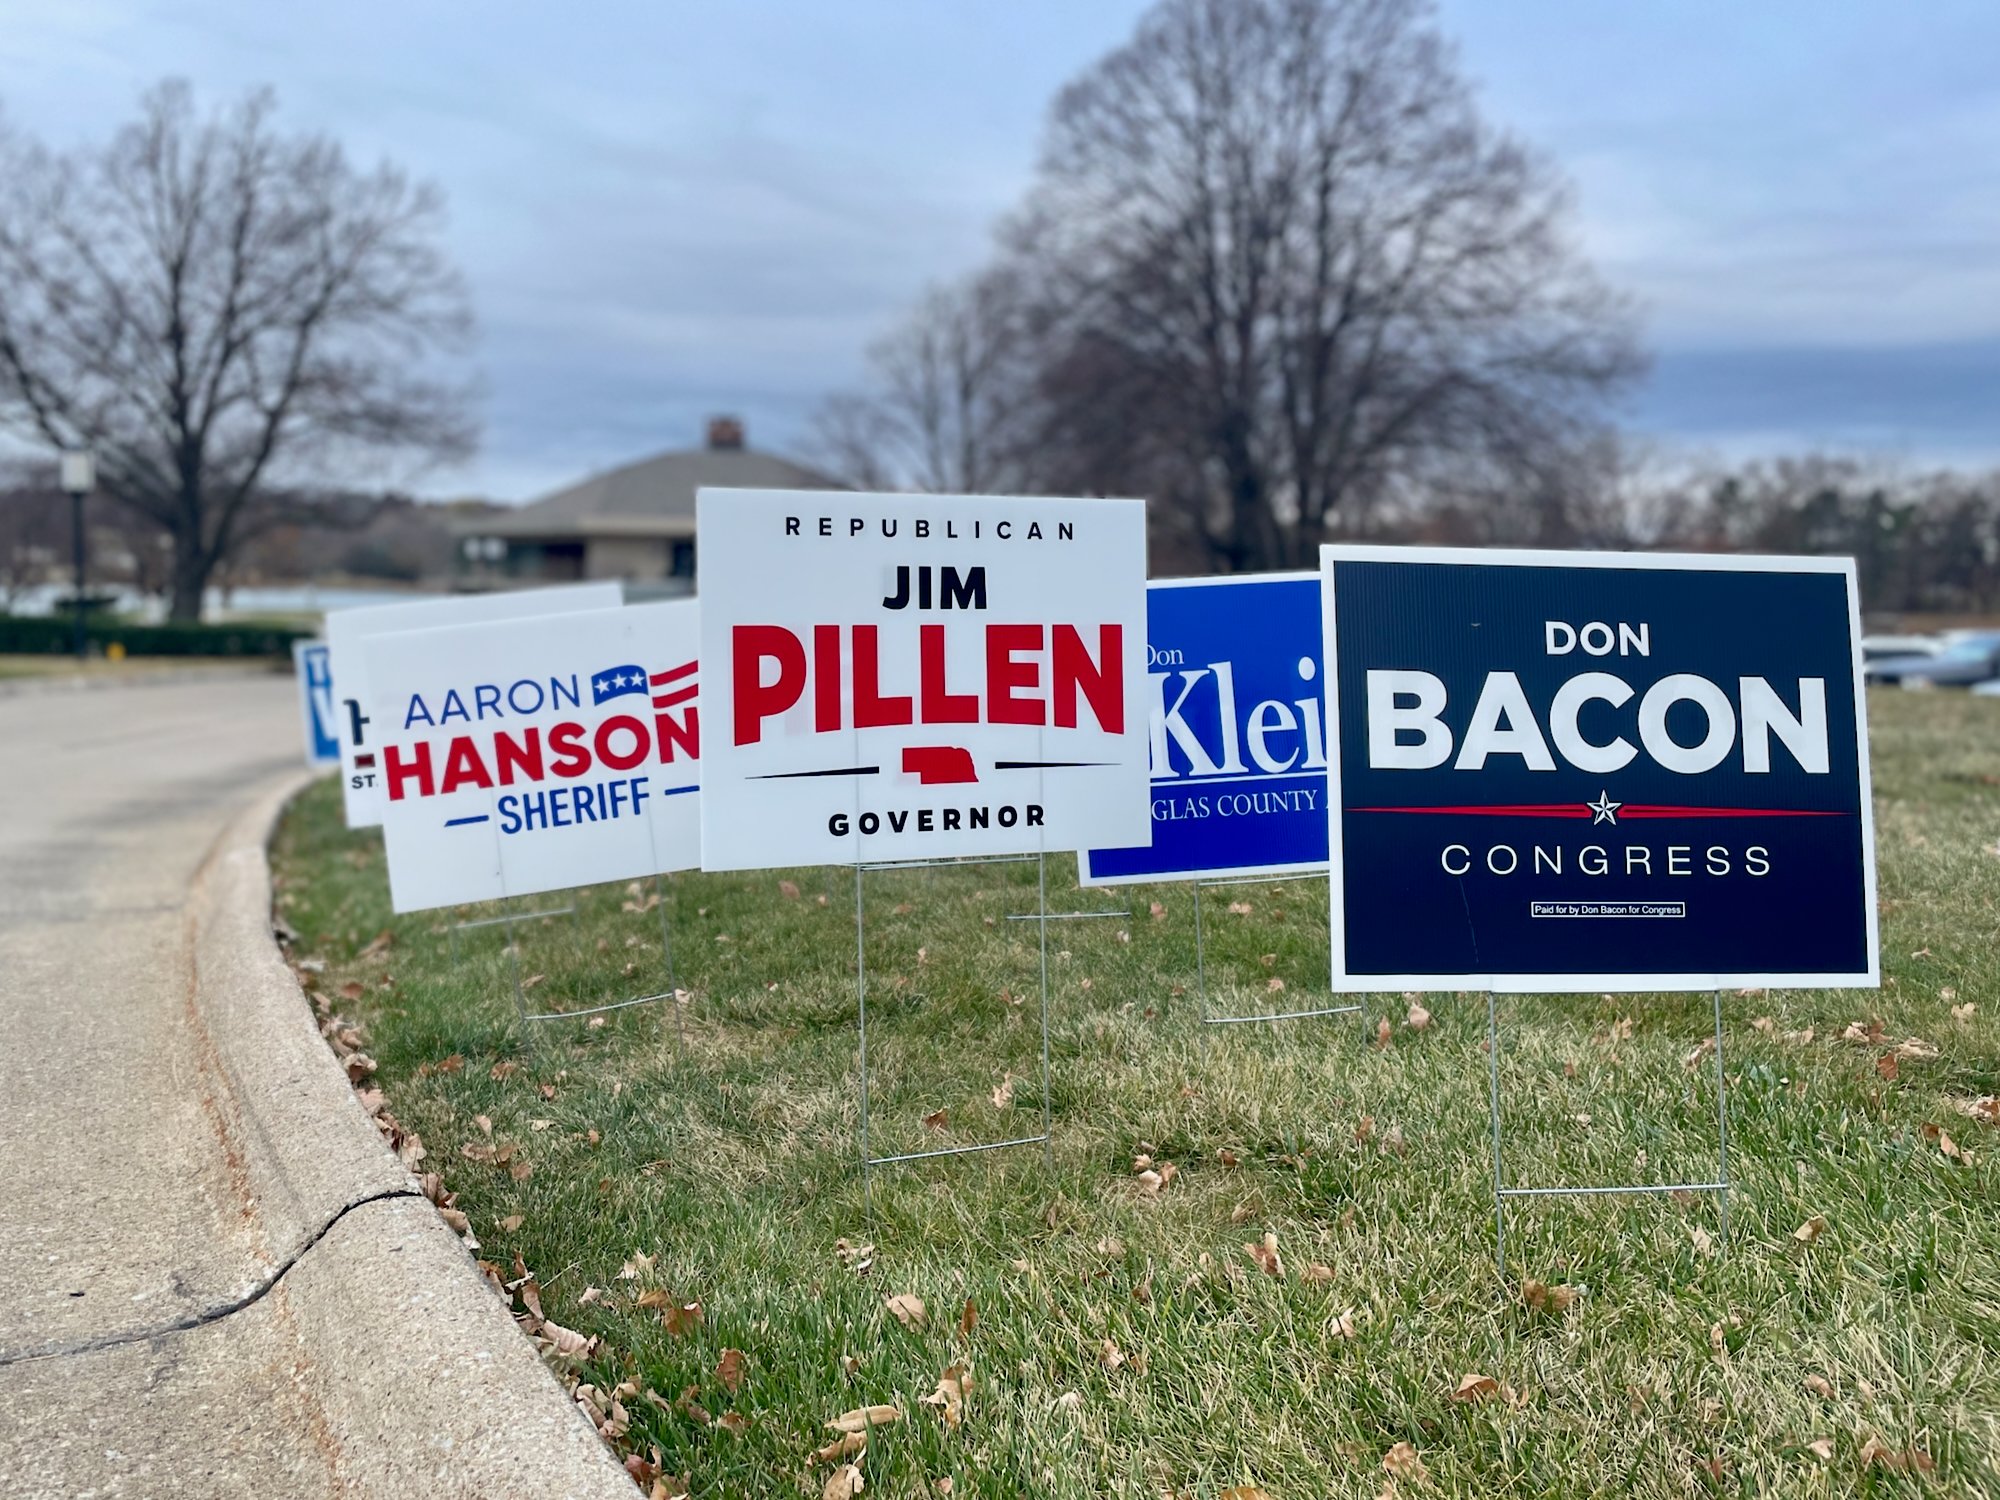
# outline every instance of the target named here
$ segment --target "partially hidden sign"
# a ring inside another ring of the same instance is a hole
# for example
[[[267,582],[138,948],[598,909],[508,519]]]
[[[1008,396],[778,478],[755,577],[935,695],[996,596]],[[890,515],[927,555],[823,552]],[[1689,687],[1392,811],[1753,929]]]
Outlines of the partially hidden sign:
[[[363,642],[375,636],[422,629],[578,611],[617,608],[622,602],[622,585],[608,582],[447,597],[329,611],[324,622],[331,666],[338,684],[336,715],[339,737],[345,819],[350,829],[380,825],[382,800],[376,729],[365,707],[370,695]]]
[[[376,636],[365,642],[393,908],[403,912],[587,885],[694,867],[699,861],[700,738],[697,605],[690,600]]]
[[[300,640],[292,643],[295,673],[300,694],[306,765],[315,769],[339,766],[340,750],[329,649],[325,642]]]
[[[1879,983],[1873,838],[1855,576],[1849,559],[1481,551],[1328,546],[1322,552],[1325,641],[1331,680],[1333,985],[1337,990],[1470,989],[1576,991],[1865,986]]]
[[[1147,839],[1144,507],[1135,501],[709,490],[698,495],[705,721],[702,864],[718,870],[1059,850]]]
[[[1218,875],[1270,875],[1323,872],[1327,865],[1327,762],[1323,707],[1320,580],[1317,572],[1153,581],[1147,588],[1148,715],[1152,834],[1150,846],[1088,849],[1080,857],[1080,879],[1084,885],[1106,885]]]

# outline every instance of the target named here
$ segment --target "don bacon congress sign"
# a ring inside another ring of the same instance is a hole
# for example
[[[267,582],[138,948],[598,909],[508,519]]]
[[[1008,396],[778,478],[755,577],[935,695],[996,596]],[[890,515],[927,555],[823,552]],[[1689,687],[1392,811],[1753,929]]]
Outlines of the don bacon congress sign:
[[[1330,675],[1333,984],[1340,990],[1469,988],[1570,990],[1869,985],[1878,983],[1872,827],[1853,566],[1848,560],[1327,547],[1322,554],[1324,628]]]
[[[699,862],[700,738],[697,605],[683,601],[378,636],[365,642],[393,907],[399,912],[547,891],[691,868]]]
[[[705,490],[698,496],[706,737],[702,807],[704,868],[729,869],[1054,850],[1144,842],[1147,837],[1144,516],[1140,502]]]

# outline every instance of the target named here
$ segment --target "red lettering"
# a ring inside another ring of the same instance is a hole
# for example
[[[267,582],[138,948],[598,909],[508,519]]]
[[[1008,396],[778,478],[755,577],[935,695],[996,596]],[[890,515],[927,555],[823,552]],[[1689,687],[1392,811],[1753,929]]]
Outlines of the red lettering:
[[[732,678],[734,709],[734,744],[741,745],[760,740],[763,719],[785,712],[798,701],[805,686],[807,668],[804,647],[790,631],[778,626],[736,626],[732,630]],[[762,664],[767,658],[777,663],[776,680],[767,685],[762,681]]]
[[[945,628],[940,624],[920,625],[919,640],[921,706],[921,721],[925,723],[977,723],[979,716],[979,700],[976,694],[950,694],[947,688],[946,673]]]
[[[835,625],[815,625],[813,629],[815,728],[817,732],[837,731],[842,727],[840,628]]]
[[[441,785],[441,792],[448,794],[467,784],[490,789],[494,784],[474,742],[469,736],[456,736],[452,741],[448,750]]]
[[[390,800],[403,800],[405,781],[414,777],[418,785],[418,795],[425,797],[435,794],[429,744],[419,743],[413,747],[413,758],[405,763],[398,747],[392,744],[385,747],[383,760]]]
[[[886,727],[913,723],[913,699],[907,695],[881,696],[879,689],[878,626],[857,624],[853,629],[854,721],[856,728]]]
[[[591,767],[590,755],[583,745],[585,730],[582,724],[572,721],[566,721],[553,727],[548,736],[548,745],[556,754],[549,767],[553,774],[568,778],[582,775]]]
[[[513,785],[517,773],[529,781],[540,781],[544,776],[540,730],[530,726],[519,742],[507,731],[497,731],[493,740],[499,784],[505,786]]]
[[[1077,693],[1080,688],[1102,730],[1114,734],[1123,732],[1123,690],[1122,627],[1116,623],[1099,626],[1099,659],[1093,662],[1075,627],[1058,623],[1052,630],[1052,661],[1051,674],[1056,726],[1066,728],[1077,727]]]
[[[1039,663],[1032,661],[1017,661],[1014,654],[1041,650],[1043,642],[1042,626],[993,624],[986,626],[988,721],[1000,724],[1040,725],[1046,723],[1047,703],[1040,698],[1016,698],[1017,691],[1039,686]]]
[[[597,727],[593,739],[593,745],[598,761],[612,770],[623,771],[632,769],[646,759],[652,745],[644,724],[634,716],[621,714],[604,719]],[[631,735],[632,743],[630,751],[615,751],[612,744],[613,736],[620,732]]]
[[[699,729],[698,706],[690,705],[685,711],[685,722],[678,721],[671,715],[663,712],[654,714],[658,740],[659,758],[662,763],[673,762],[676,748],[692,759],[699,759]]]

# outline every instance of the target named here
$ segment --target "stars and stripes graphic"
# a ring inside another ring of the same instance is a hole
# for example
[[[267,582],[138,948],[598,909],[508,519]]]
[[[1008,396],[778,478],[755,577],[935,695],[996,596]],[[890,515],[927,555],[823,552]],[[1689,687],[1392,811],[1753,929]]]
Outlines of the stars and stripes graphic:
[[[650,675],[650,685],[653,691],[652,704],[657,710],[674,707],[692,700],[698,695],[695,675],[698,662],[692,661]]]
[[[594,706],[599,706],[612,699],[631,694],[644,694],[648,678],[643,668],[633,664],[611,667],[593,674],[591,680]]]

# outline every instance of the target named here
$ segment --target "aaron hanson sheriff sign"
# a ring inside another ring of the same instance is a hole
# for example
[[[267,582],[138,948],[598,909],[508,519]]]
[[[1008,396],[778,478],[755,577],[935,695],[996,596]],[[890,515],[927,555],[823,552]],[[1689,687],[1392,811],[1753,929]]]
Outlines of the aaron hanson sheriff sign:
[[[1322,554],[1324,629],[1330,677],[1333,982],[1337,989],[1688,989],[1733,985],[1846,986],[1878,983],[1873,841],[1853,564],[1847,560],[1326,547]]]
[[[710,732],[704,748],[703,867],[727,869],[1046,851],[1142,841],[1147,837],[1143,505],[1134,501],[704,490],[697,499],[702,555],[702,671]]]

